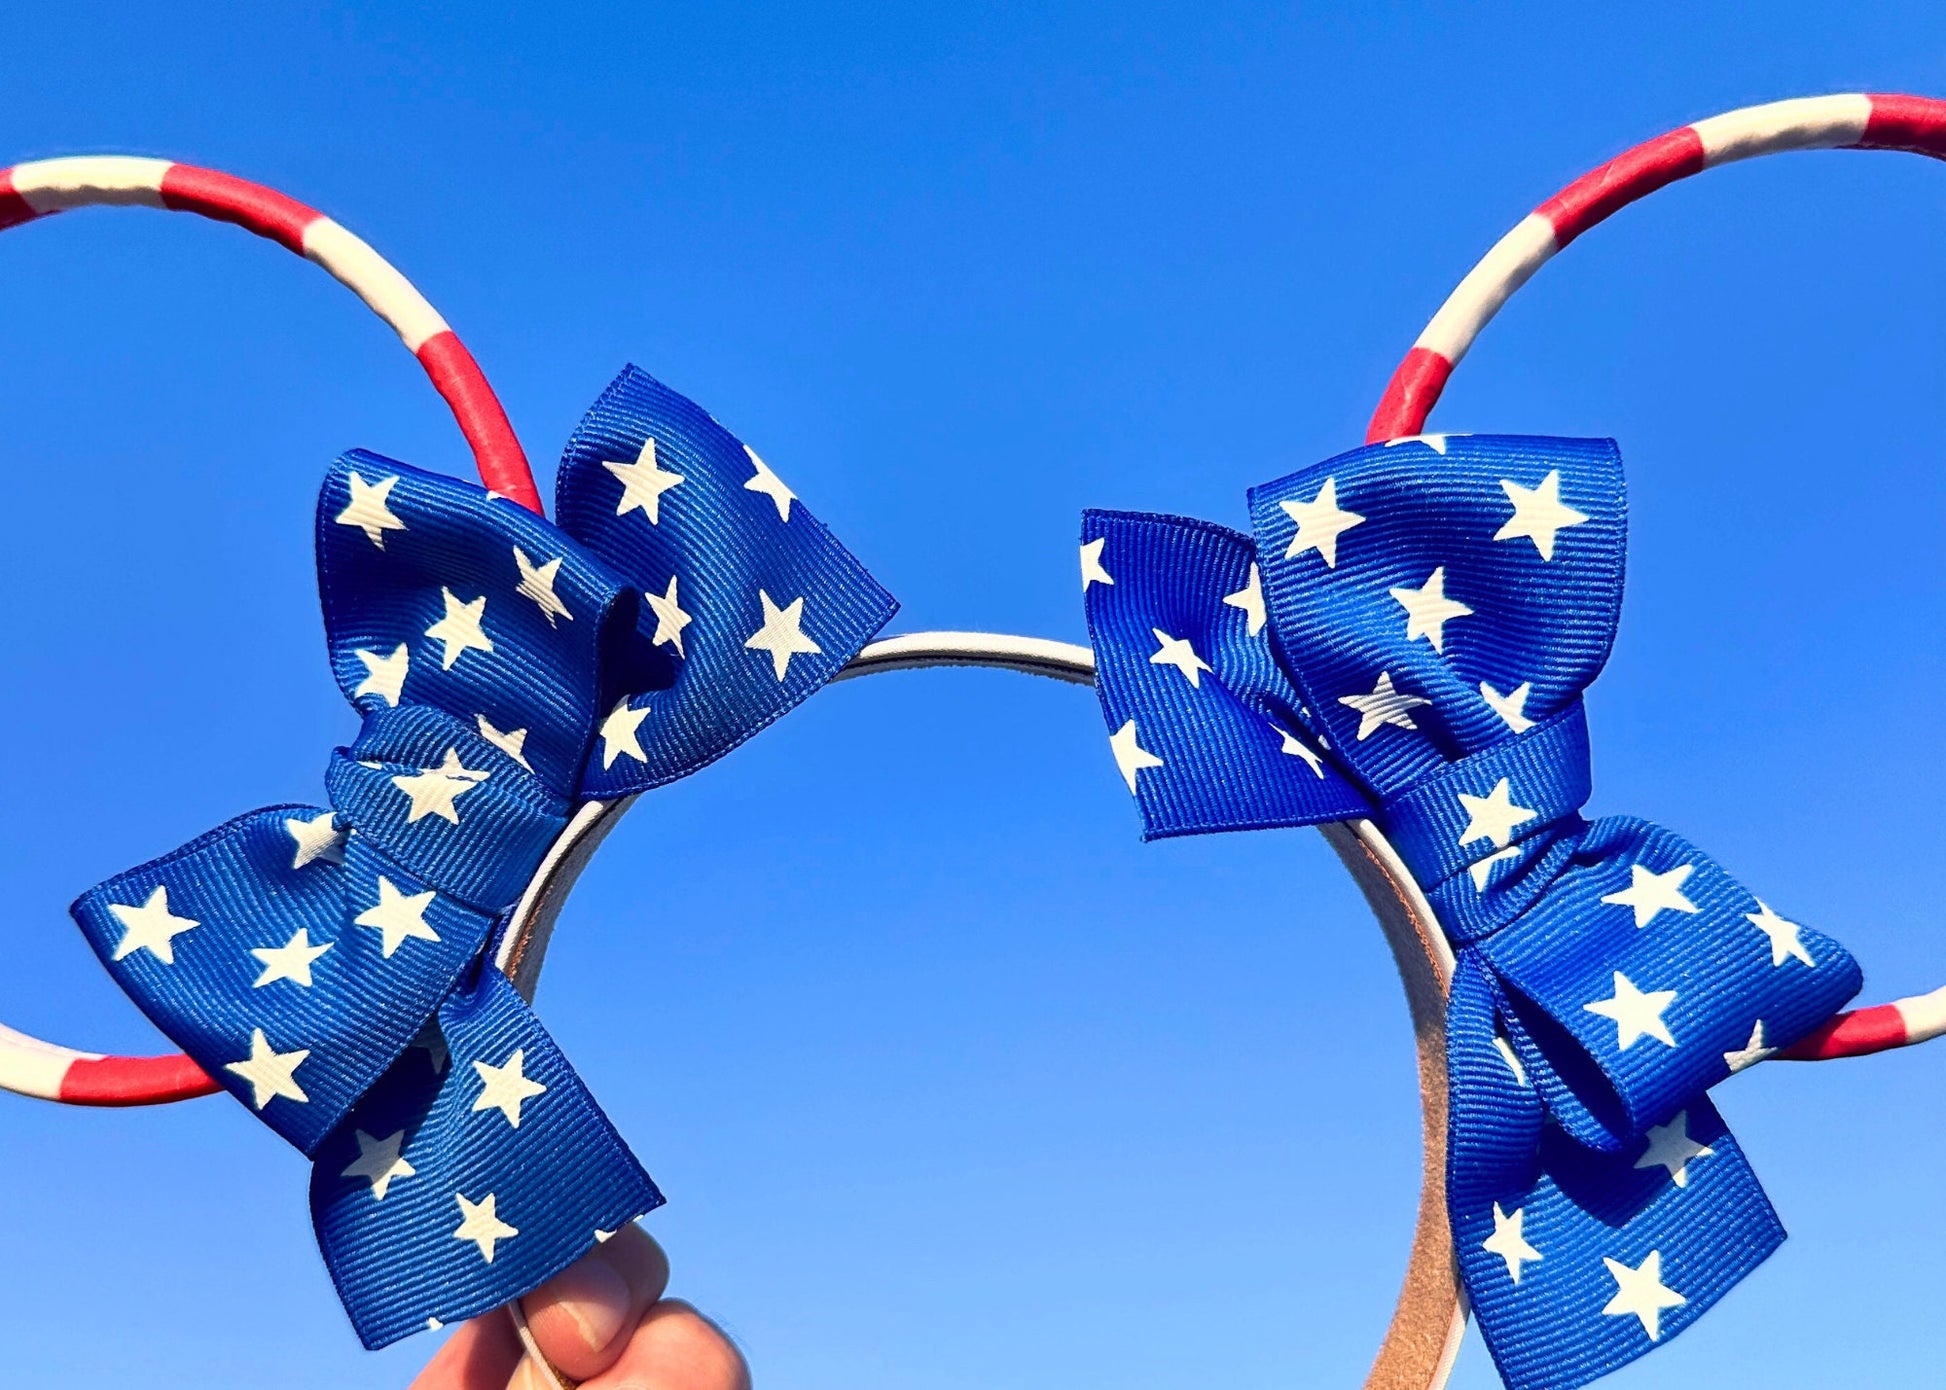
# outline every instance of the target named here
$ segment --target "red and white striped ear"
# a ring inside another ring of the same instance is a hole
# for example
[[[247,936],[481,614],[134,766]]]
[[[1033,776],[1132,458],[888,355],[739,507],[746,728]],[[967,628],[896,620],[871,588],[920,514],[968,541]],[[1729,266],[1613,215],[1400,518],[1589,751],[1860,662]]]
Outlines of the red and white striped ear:
[[[315,262],[348,287],[395,330],[451,408],[472,449],[485,486],[539,513],[543,508],[529,465],[504,411],[470,353],[423,295],[362,239],[325,215],[272,189],[224,173],[160,159],[128,156],[79,156],[36,161],[0,171],[0,229],[88,206],[142,206],[194,213],[245,228]]]
[[[1663,186],[1720,165],[1788,151],[1841,148],[1904,151],[1946,159],[1946,102],[1913,96],[1846,94],[1783,101],[1741,109],[1699,121],[1640,144],[1575,180],[1539,206],[1496,243],[1445,300],[1394,373],[1368,428],[1368,443],[1419,434],[1454,368],[1507,299],[1552,257],[1588,229]]]
[[[1946,159],[1946,102],[1914,96],[1848,94],[1788,100],[1736,110],[1687,125],[1641,144],[1577,178],[1517,223],[1465,276],[1434,315],[1393,374],[1368,428],[1368,443],[1418,435],[1455,367],[1500,308],[1541,266],[1588,229],[1659,188],[1717,166],[1769,154],[1816,149],[1895,150]],[[1792,1060],[1831,1060],[1921,1043],[1946,1034],[1946,987],[1931,993],[1841,1014],[1777,1057]]]
[[[399,335],[453,411],[487,487],[537,512],[544,510],[530,468],[504,410],[473,358],[437,311],[403,275],[360,238],[327,216],[272,189],[220,172],[153,158],[113,155],[54,158],[0,170],[0,231],[69,210],[93,206],[134,206],[188,212],[240,226],[313,261],[346,285]],[[57,1046],[0,1026],[0,1089],[71,1104],[115,1106],[163,1103],[213,1093],[218,1088],[186,1055],[110,1056]]]

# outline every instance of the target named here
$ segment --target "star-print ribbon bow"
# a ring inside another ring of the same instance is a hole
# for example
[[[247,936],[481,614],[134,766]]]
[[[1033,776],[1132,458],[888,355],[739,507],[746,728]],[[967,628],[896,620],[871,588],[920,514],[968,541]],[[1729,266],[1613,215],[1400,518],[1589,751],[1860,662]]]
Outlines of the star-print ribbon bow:
[[[1426,437],[1356,450],[1251,492],[1255,539],[1182,518],[1091,512],[1084,521],[1083,585],[1114,755],[1153,836],[1372,817],[1415,875],[1458,952],[1448,1012],[1450,1220],[1465,1286],[1496,1364],[1515,1390],[1567,1390],[1613,1370],[1684,1328],[1775,1249],[1784,1231],[1705,1090],[1807,1033],[1859,989],[1860,970],[1837,944],[1778,915],[1682,838],[1638,818],[1582,819],[1591,771],[1582,692],[1607,660],[1619,612],[1625,547],[1624,488],[1613,442],[1513,437]]]
[[[310,1204],[323,1256],[361,1339],[374,1348],[435,1322],[474,1316],[531,1290],[662,1198],[539,1022],[488,957],[508,912],[580,802],[630,795],[691,773],[725,753],[826,682],[890,616],[896,605],[762,461],[693,403],[630,367],[604,393],[568,442],[558,482],[558,526],[469,484],[356,451],[340,460],[324,483],[316,527],[320,585],[333,672],[364,724],[326,773],[330,808],[279,806],[251,813],[83,895],[72,911],[113,976],[172,1040],[313,1163]]]

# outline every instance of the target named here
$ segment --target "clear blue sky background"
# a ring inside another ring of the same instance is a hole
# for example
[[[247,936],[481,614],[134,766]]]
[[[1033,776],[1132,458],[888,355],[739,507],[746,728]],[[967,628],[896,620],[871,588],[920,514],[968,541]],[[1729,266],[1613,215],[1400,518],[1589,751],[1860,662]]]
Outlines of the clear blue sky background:
[[[755,445],[906,603],[898,624],[1082,636],[1073,544],[1084,505],[1169,509],[1241,523],[1243,488],[1354,444],[1393,364],[1459,274],[1530,206],[1594,162],[1683,121],[1762,99],[1858,88],[1946,94],[1946,17],[1937,6],[1314,7],[1040,5],[864,8],[465,5],[205,7],[162,20],[123,5],[14,6],[0,22],[0,161],[97,150],[167,154],[263,179],[340,217],[410,273],[472,344],[544,472],[582,409],[626,359],[694,396]],[[837,687],[704,774],[641,802],[567,911],[540,999],[546,1019],[673,1199],[650,1223],[674,1254],[677,1287],[735,1331],[766,1385],[803,1390],[1352,1385],[1390,1311],[1412,1215],[1419,1137],[1405,1015],[1381,940],[1317,835],[1294,831],[1143,846],[1088,692],[997,674],[939,672]],[[1910,157],[1820,153],[1718,171],[1627,212],[1542,272],[1469,359],[1435,421],[1449,428],[1617,435],[1632,469],[1633,539],[1623,638],[1593,701],[1598,808],[1654,815],[1707,847],[1782,910],[1849,943],[1881,999],[1946,981],[1937,888],[1946,436],[1946,170]],[[10,232],[0,243],[0,467],[8,496],[0,1020],[96,1049],[157,1048],[63,914],[73,894],[250,806],[318,796],[327,751],[353,731],[324,662],[308,535],[314,489],[332,455],[354,445],[457,471],[468,459],[445,411],[390,334],[322,273],[229,229],[147,212],[93,212]],[[333,1299],[307,1228],[303,1161],[226,1099],[142,1112],[83,1112],[0,1096],[0,1333],[20,1384],[398,1386],[432,1342],[362,1354]],[[1945,1356],[1941,1047],[1845,1065],[1759,1068],[1720,1096],[1794,1238],[1714,1315],[1612,1385],[1926,1383]],[[1454,1383],[1496,1383],[1476,1345]]]

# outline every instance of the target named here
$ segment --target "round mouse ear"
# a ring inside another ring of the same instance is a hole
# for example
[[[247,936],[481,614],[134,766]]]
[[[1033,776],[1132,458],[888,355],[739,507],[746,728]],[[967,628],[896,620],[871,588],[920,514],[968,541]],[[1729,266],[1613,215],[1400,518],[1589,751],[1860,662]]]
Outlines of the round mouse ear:
[[[162,159],[97,154],[35,161],[0,171],[0,231],[87,206],[146,207],[185,212],[242,227],[315,262],[350,289],[397,333],[451,409],[473,453],[483,484],[538,513],[543,509],[529,465],[502,406],[467,348],[423,295],[368,244],[331,218],[275,190],[225,173]],[[186,1055],[112,1056],[56,1046],[0,1026],[0,1089],[71,1104],[106,1106],[158,1104],[213,1093],[218,1087]]]
[[[58,157],[0,170],[0,231],[78,208],[98,206],[149,207],[190,213],[235,225],[277,243],[326,269],[394,329],[449,405],[472,450],[484,485],[539,513],[543,509],[526,457],[498,400],[469,351],[418,289],[369,245],[333,219],[273,189],[225,173],[162,159],[113,155]]]

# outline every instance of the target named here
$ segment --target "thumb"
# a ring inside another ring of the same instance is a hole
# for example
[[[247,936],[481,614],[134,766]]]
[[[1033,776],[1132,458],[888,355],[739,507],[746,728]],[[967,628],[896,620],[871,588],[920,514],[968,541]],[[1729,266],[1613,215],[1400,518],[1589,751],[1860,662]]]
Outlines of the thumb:
[[[621,1355],[644,1312],[661,1297],[668,1280],[668,1262],[662,1250],[639,1226],[630,1225],[520,1301],[535,1343],[551,1365],[572,1383],[589,1379],[609,1368]],[[543,1373],[532,1382],[541,1390],[556,1390],[539,1366],[534,1369]]]

